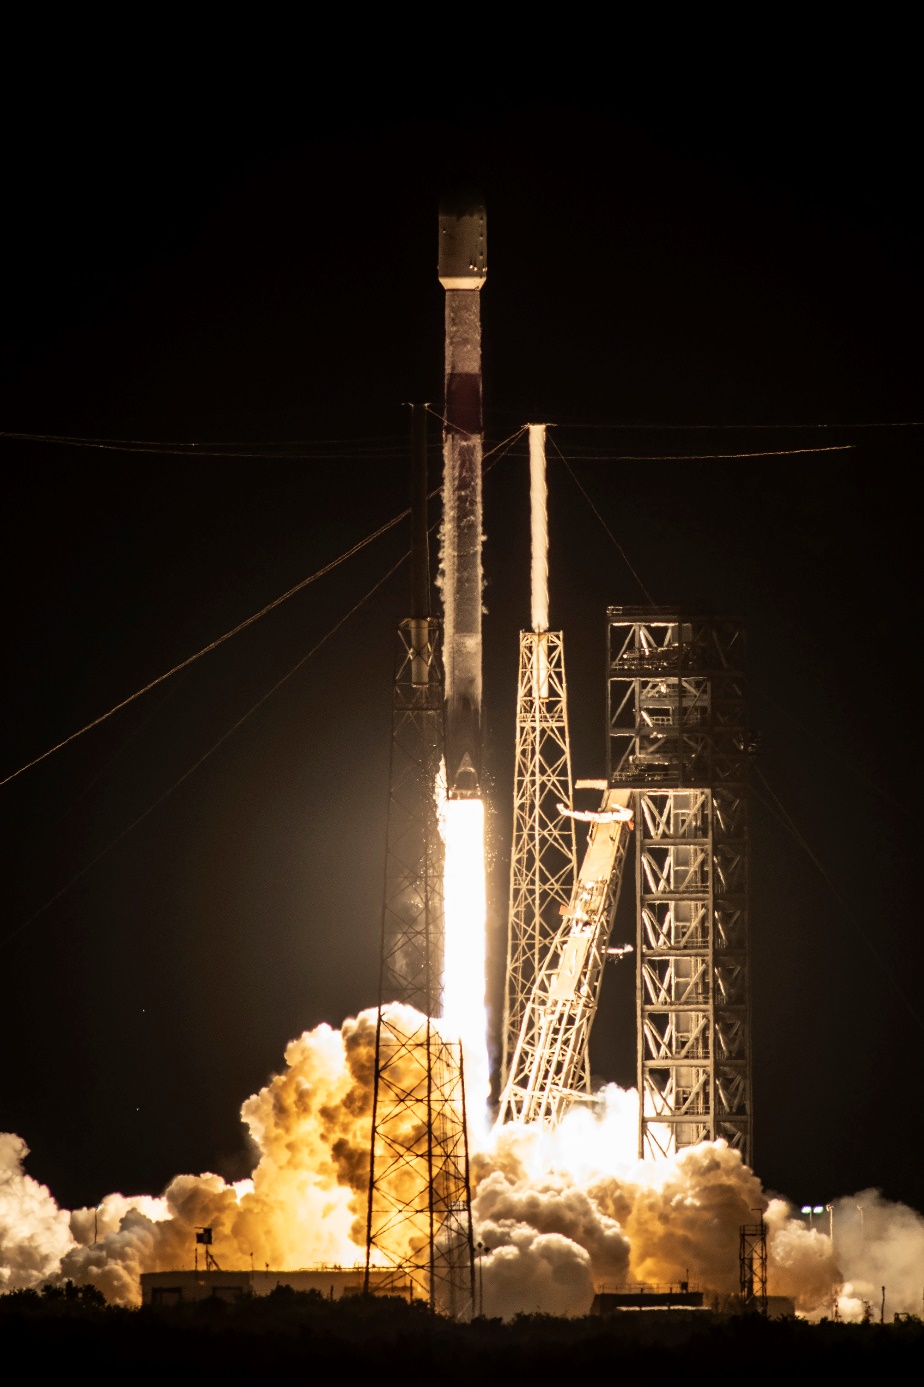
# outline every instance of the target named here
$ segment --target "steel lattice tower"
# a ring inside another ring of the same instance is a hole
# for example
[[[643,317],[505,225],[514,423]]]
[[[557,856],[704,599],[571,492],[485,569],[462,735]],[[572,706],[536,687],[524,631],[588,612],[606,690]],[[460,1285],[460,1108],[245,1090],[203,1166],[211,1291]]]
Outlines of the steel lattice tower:
[[[742,1307],[746,1310],[756,1311],[766,1317],[767,1311],[767,1244],[766,1225],[762,1215],[758,1225],[741,1225],[739,1239],[740,1298]]]
[[[636,791],[637,1004],[641,1156],[659,1156],[706,1139],[724,1138],[751,1163],[751,1093],[749,1020],[747,763],[750,749],[743,671],[744,635],[732,621],[687,615],[676,609],[617,607],[608,610],[608,774],[611,785],[630,787]]]
[[[433,1019],[442,1011],[443,849],[438,827],[437,796],[440,779],[445,778],[443,722],[444,697],[438,623],[429,616],[429,567],[427,553],[425,407],[415,406],[413,410],[414,494],[414,616],[399,624],[392,724],[390,783],[382,932],[380,998],[377,1022],[367,1230],[366,1291],[371,1267],[387,1265],[392,1275],[376,1282],[376,1292],[405,1294],[427,1300],[432,1309],[457,1317],[470,1317],[473,1311],[474,1265],[462,1047],[442,1040]]]
[[[572,782],[567,717],[566,686],[561,633],[525,631],[520,636],[516,755],[509,909],[509,925],[502,1064],[505,1083],[535,983],[561,924],[560,908],[568,904],[576,871],[574,819],[562,817],[557,805],[570,804]]]
[[[516,747],[506,980],[502,1057],[502,1090],[518,1078],[509,1071],[519,1048],[524,1063],[539,1041],[533,1024],[524,1044],[519,1043],[525,1018],[530,1030],[530,999],[552,943],[561,927],[561,909],[569,903],[576,872],[575,821],[561,815],[558,805],[572,803],[572,781],[562,633],[548,631],[548,548],[545,426],[530,425],[530,445],[532,576],[532,630],[520,633]]]

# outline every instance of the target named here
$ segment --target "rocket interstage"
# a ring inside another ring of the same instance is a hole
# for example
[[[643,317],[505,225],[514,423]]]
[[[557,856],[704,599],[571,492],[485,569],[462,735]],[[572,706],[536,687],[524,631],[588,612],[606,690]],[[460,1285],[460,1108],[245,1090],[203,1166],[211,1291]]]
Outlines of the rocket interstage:
[[[445,290],[445,347],[444,466],[441,577],[443,586],[447,780],[450,799],[480,796],[481,762],[482,643],[482,468],[483,446],[480,309],[479,292],[486,278],[486,219],[484,207],[472,202],[444,202],[439,213],[439,278]]]

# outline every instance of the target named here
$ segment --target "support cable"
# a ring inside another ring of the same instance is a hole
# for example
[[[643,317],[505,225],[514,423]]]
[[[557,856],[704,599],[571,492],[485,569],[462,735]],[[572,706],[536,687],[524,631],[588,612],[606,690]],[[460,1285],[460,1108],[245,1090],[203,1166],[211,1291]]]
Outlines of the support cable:
[[[647,600],[652,606],[656,605],[654,599],[632,565],[624,549],[615,536],[593,501],[578,478],[570,464],[555,442],[554,437],[550,437],[549,441],[564,464],[575,483],[620,554]]]
[[[567,423],[559,421],[562,427],[602,431],[652,431],[707,432],[762,431],[841,430],[845,431],[856,430],[924,427],[924,421],[883,421],[843,423],[814,422],[804,423],[686,423],[678,424],[656,423]]]
[[[824,741],[789,709],[769,694],[749,676],[749,684],[759,697],[789,720],[791,724],[811,738],[812,742],[833,760],[849,770],[852,779],[860,778],[871,789],[884,800],[898,807],[898,802],[894,795],[880,786],[868,775],[854,765],[846,754],[837,750],[833,744],[826,745]]]
[[[189,666],[281,605],[287,600],[336,568],[410,515],[409,507],[397,515],[336,558],[221,636],[112,707],[104,713],[1,780],[0,787],[7,784],[108,719],[166,680]],[[512,444],[524,432],[522,428],[484,455],[485,459]],[[432,500],[441,490],[437,487],[430,491],[427,499]]]
[[[339,460],[346,456],[378,458],[383,452],[398,454],[403,446],[389,436],[379,437],[375,436],[275,443],[224,443],[166,442],[131,439],[100,439],[76,436],[38,434],[0,430],[0,439],[130,453],[149,453],[162,456],[289,460]],[[320,448],[332,448],[338,445],[347,445],[350,451],[326,452],[311,451]]]
[[[753,770],[771,797],[772,804],[758,794],[758,798],[774,815],[810,859],[836,899],[855,931],[867,946],[883,973],[918,1025],[924,1027],[924,1022],[872,940],[852,912],[848,902],[841,893],[829,873],[815,853],[758,766],[754,765]]]
[[[793,449],[699,454],[641,455],[615,454],[578,454],[572,459],[576,461],[668,461],[713,460],[787,456],[802,454],[813,454],[852,450],[856,446],[852,444],[843,444]]]
[[[88,862],[36,911],[0,941],[0,949],[4,948],[44,913],[165,801],[189,778],[263,705],[377,592],[409,557],[407,551],[344,616],[340,618],[312,648],[255,703],[192,765],[184,772],[137,817]]]
[[[111,717],[166,680],[189,666],[259,620],[293,596],[346,561],[408,516],[410,510],[405,510],[336,558],[221,636],[115,705],[104,713],[1,780],[0,786],[5,785]]]
[[[230,728],[222,736],[206,753],[190,767],[137,818],[116,836],[107,846],[82,868],[34,913],[0,941],[0,949],[2,949],[28,927],[60,898],[157,808],[217,751],[231,735],[281,687],[375,594],[410,556],[410,551],[406,551],[379,581],[331,628],[327,632],[299,661]],[[487,456],[499,454],[485,471],[486,475],[505,454],[522,431],[512,436],[493,448]],[[409,509],[355,547],[348,553],[354,553],[393,525],[410,514]],[[288,596],[298,589],[293,589],[261,612],[242,625],[250,624],[274,606],[278,606]],[[203,654],[236,632],[230,633],[199,654]],[[154,683],[159,683],[184,666],[178,666],[176,670],[170,671]],[[435,488],[428,495],[428,501],[438,494],[440,488]],[[438,522],[428,528],[431,534],[437,529]],[[104,720],[100,717],[96,723],[89,724],[84,731]],[[326,570],[340,562],[349,555],[344,555]],[[199,656],[195,656],[184,663],[188,665]],[[49,756],[57,748],[53,748],[44,755]],[[132,698],[138,698],[146,689],[141,691]],[[308,579],[300,586],[304,586],[314,579]],[[75,733],[69,740],[73,740],[81,733]],[[153,683],[146,688],[155,687]],[[21,770],[29,769],[28,765]],[[243,626],[239,626],[236,630],[240,630]],[[124,702],[119,707],[125,706]],[[125,702],[134,701],[130,699]]]

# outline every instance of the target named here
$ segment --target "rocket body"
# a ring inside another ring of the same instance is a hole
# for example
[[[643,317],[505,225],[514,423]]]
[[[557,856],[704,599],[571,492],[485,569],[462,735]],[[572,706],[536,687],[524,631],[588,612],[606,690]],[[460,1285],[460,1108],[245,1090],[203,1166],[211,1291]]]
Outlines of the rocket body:
[[[483,447],[480,310],[480,290],[486,277],[486,223],[484,207],[474,203],[443,204],[439,220],[439,276],[445,290],[445,395],[443,445],[444,466],[441,574],[444,610],[444,643],[447,780],[450,799],[480,796],[481,764],[482,647],[482,469]]]

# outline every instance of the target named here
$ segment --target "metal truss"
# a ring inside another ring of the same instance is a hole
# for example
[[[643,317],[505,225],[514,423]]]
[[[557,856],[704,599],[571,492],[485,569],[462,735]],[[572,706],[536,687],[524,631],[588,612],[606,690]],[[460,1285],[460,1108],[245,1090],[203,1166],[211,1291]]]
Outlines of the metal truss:
[[[522,631],[520,637],[517,720],[507,966],[502,1055],[502,1086],[527,1082],[525,1073],[513,1073],[511,1067],[525,1020],[528,1031],[519,1052],[522,1058],[535,1052],[538,1012],[529,1005],[541,968],[561,927],[561,908],[568,905],[577,871],[574,820],[560,815],[559,803],[571,804],[572,782],[562,635],[558,632]]]
[[[367,1231],[366,1292],[399,1294],[426,1299],[434,1311],[469,1319],[473,1311],[474,1266],[468,1153],[461,1046],[443,1041],[432,1018],[440,1015],[443,941],[443,849],[437,821],[437,788],[443,773],[443,685],[437,621],[416,617],[400,623],[393,709],[391,766],[382,933],[380,999],[377,1023]],[[371,1281],[370,1271],[385,1266],[390,1274]]]
[[[589,1037],[596,1012],[611,929],[621,885],[631,814],[627,809],[632,792],[606,788],[600,813],[584,816],[591,820],[587,849],[561,922],[541,965],[527,1003],[500,1104],[498,1121],[557,1121],[573,1102],[591,1097],[587,1059]]]
[[[762,1216],[758,1225],[741,1225],[739,1249],[740,1293],[742,1307],[746,1310],[754,1311],[767,1316],[767,1246],[766,1225]]]
[[[399,624],[393,706],[390,778],[383,915],[380,995],[383,1002],[403,1001],[429,1017],[439,1015],[443,941],[443,846],[437,823],[437,787],[443,771],[443,691],[439,623],[433,619],[408,619]]]
[[[388,1276],[375,1276],[375,1294],[400,1294],[429,1301],[432,1310],[463,1320],[473,1315],[474,1255],[462,1053],[461,1044],[442,1041],[431,1019],[403,1007],[381,1007],[377,1026],[372,1165],[367,1230],[367,1292],[370,1288],[370,1266],[385,1266]]]
[[[748,932],[748,863],[746,773],[750,747],[743,675],[744,638],[740,627],[729,621],[689,616],[667,608],[610,608],[609,613],[609,783],[636,789],[637,1005],[641,1156],[657,1157],[704,1140],[724,1138],[750,1163],[751,1145]]]

